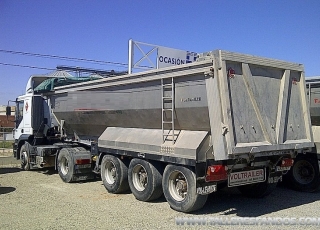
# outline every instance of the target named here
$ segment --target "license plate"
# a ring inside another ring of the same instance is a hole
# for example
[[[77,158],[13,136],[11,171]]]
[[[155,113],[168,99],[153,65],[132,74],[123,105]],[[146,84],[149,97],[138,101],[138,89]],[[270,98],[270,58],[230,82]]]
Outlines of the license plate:
[[[216,185],[207,185],[209,186],[198,187],[197,190],[197,194],[204,195],[209,194],[216,191]]]
[[[276,171],[289,171],[291,167],[290,166],[286,167],[276,166]]]
[[[86,164],[82,165],[76,165],[76,168],[79,169],[91,168],[91,164]]]
[[[268,183],[278,183],[280,181],[281,183],[282,179],[282,176],[276,176],[274,177],[269,177],[268,179]]]
[[[255,170],[246,171],[236,172],[230,173],[228,177],[228,187],[240,186],[243,185],[261,182],[264,182],[266,179],[266,173],[264,169],[257,169]]]
[[[262,156],[279,155],[283,155],[285,153],[281,151],[272,151],[270,152],[262,152],[258,154]]]

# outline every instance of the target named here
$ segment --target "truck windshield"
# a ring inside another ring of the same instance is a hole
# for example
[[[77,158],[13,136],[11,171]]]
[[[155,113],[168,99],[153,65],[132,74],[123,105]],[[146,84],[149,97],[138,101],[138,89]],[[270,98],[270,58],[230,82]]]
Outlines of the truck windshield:
[[[22,120],[23,116],[24,101],[18,101],[16,104],[16,115],[15,113],[16,119],[15,118],[16,122],[16,127],[17,129],[20,124]]]

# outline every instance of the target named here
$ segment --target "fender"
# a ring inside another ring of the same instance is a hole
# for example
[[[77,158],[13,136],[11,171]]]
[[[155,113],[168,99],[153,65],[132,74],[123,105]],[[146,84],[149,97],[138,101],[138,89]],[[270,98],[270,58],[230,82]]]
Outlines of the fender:
[[[14,145],[13,149],[14,155],[14,156],[18,161],[20,158],[20,151],[21,147],[26,141],[30,143],[32,142],[33,136],[34,135],[27,134],[23,134],[18,138],[20,139],[16,139]]]

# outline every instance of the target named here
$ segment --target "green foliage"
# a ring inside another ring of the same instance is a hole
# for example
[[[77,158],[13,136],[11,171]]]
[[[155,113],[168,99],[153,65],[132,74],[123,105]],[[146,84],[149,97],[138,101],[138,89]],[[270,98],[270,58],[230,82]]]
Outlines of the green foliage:
[[[0,148],[5,148],[12,149],[13,147],[13,143],[15,142],[11,141],[0,141]]]
[[[12,133],[12,129],[14,128],[8,128],[0,127],[0,134],[3,133]]]

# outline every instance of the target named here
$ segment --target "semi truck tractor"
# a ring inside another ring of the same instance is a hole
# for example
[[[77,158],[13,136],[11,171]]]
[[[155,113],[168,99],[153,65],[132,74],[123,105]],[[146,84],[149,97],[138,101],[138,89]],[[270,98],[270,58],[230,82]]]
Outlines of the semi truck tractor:
[[[320,77],[311,77],[306,79],[306,83],[307,95],[309,107],[311,118],[312,129],[315,146],[313,147],[311,152],[307,152],[303,154],[298,154],[293,165],[288,174],[284,176],[284,182],[295,190],[307,192],[313,192],[317,190],[320,184],[319,166],[320,154]]]
[[[167,201],[174,210],[185,212],[191,212],[203,207],[209,194],[224,186],[237,187],[242,194],[251,197],[264,197],[272,191],[284,173],[288,173],[297,155],[309,152],[314,145],[306,93],[303,65],[261,57],[219,50],[199,54],[196,62],[182,65],[70,84],[62,78],[55,79],[49,78],[40,83],[34,84],[36,77],[31,77],[26,94],[16,98],[16,121],[14,151],[14,156],[21,161],[22,168],[26,170],[37,168],[55,167],[64,182],[87,180],[99,174],[107,191],[111,193],[121,193],[130,189],[136,199],[147,202],[157,199],[164,194]]]

